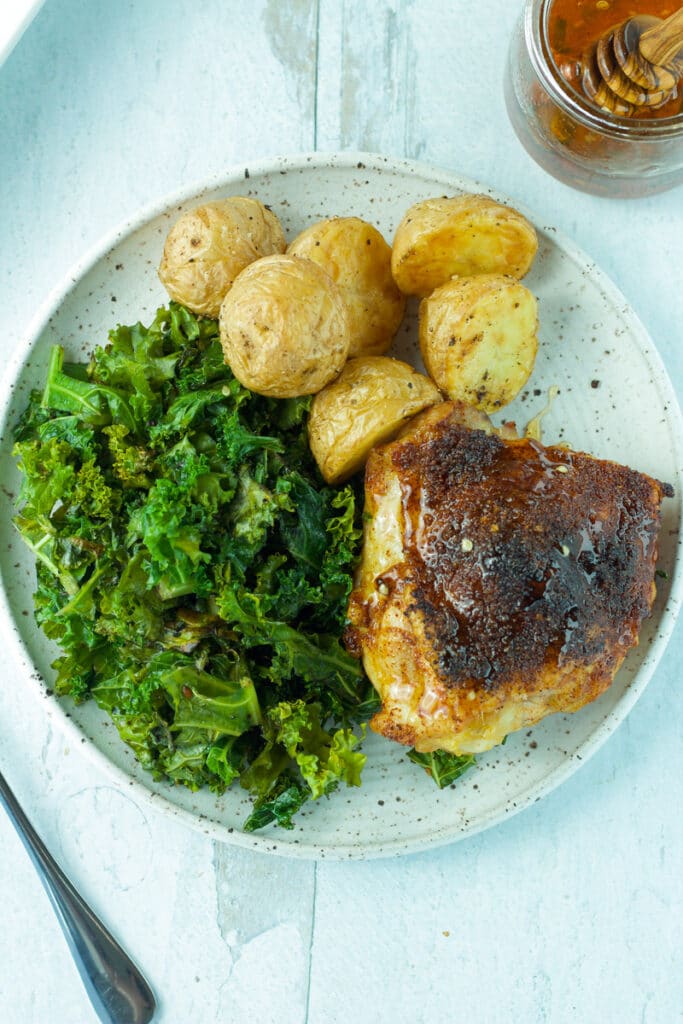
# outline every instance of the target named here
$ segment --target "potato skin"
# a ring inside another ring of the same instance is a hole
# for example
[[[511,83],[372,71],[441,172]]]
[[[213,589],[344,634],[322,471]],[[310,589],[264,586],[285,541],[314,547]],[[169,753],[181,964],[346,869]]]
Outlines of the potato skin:
[[[419,343],[425,367],[438,386],[452,399],[464,402],[488,412],[498,409],[512,401],[531,375],[537,351],[537,301],[531,292],[515,279],[501,275],[480,275],[475,277],[453,278],[421,301],[419,315]]]
[[[484,273],[501,273],[520,279],[529,269],[537,252],[538,241],[535,229],[520,213],[485,196],[465,194],[457,197],[428,199],[416,204],[407,211],[396,231],[392,251],[392,273],[402,293],[425,296],[454,276],[469,276]]]
[[[391,248],[377,229],[372,225],[356,217],[335,217],[318,222],[301,232],[288,247],[288,253],[309,258],[323,267],[338,285],[348,305],[351,335],[350,356],[383,354],[388,350],[404,316],[406,299],[394,282],[391,270]]]
[[[383,356],[363,356],[350,359],[337,379],[317,394],[312,403],[308,426],[310,447],[323,476],[328,483],[340,483],[362,468],[372,448],[393,438],[409,419],[426,408],[443,400],[439,390],[431,380],[403,361]]]
[[[220,337],[226,361],[239,381],[249,389],[263,395],[284,398],[316,393],[339,374],[348,356],[350,337],[346,306],[337,286],[323,269],[312,261],[299,257],[279,254],[262,258],[249,266],[238,276],[223,302],[220,312]]]
[[[171,297],[196,313],[216,318],[223,300],[238,274],[253,261],[267,255],[284,252],[287,243],[279,219],[257,199],[237,196],[204,204],[183,214],[170,230],[166,240],[158,273],[161,281]]]

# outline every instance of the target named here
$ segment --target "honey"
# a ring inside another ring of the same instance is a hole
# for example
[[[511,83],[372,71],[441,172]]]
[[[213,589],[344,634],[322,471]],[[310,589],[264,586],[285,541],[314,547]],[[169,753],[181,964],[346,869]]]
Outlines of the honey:
[[[584,57],[601,37],[628,19],[637,15],[649,15],[664,19],[676,12],[680,6],[679,0],[640,0],[636,3],[631,0],[553,0],[548,13],[548,39],[553,58],[561,75],[577,92],[583,94],[582,83],[582,73]],[[642,108],[637,115],[641,119],[671,117],[683,111],[683,89],[679,82],[679,87],[662,106],[655,108]]]
[[[584,58],[593,51],[597,41],[635,15],[648,15],[664,19],[680,8],[680,0],[524,0],[524,8],[511,37],[504,83],[506,107],[516,135],[533,159],[557,179],[575,188],[612,198],[628,198],[654,194],[683,184],[683,83],[679,84],[673,95],[659,108],[638,109],[630,116],[622,116],[596,105],[583,91]]]

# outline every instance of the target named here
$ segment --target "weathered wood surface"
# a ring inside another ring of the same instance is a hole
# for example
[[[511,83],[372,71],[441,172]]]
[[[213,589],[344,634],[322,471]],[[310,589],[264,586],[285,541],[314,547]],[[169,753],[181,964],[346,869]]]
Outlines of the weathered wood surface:
[[[505,825],[447,849],[391,861],[344,864],[308,863],[269,858],[221,845],[137,806],[44,720],[36,700],[26,697],[9,657],[0,653],[0,763],[43,836],[82,890],[148,972],[162,1000],[162,1024],[413,1021],[532,1022],[606,1021],[663,1024],[681,1015],[681,820],[680,667],[683,650],[681,628],[655,678],[629,718],[590,763],[551,796]],[[229,167],[277,154],[314,150],[368,150],[423,160],[492,184],[574,239],[613,277],[649,327],[681,395],[683,298],[680,278],[683,199],[681,190],[640,202],[612,202],[581,195],[549,179],[523,152],[506,120],[501,87],[507,40],[519,4],[504,0],[440,3],[423,0],[251,0],[173,0],[115,4],[99,0],[49,0],[0,72],[0,304],[5,357],[47,294],[92,244],[158,197]],[[44,896],[10,828],[0,820],[0,901],[4,910],[0,942],[0,1018],[8,1024],[68,1024],[93,1020]]]

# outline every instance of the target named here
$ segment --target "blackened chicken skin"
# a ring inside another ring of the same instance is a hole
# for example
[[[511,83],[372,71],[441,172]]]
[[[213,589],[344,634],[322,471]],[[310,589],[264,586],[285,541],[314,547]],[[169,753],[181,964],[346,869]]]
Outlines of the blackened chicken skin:
[[[502,741],[509,732],[532,725],[551,712],[574,712],[607,690],[629,649],[637,644],[640,627],[652,607],[661,501],[672,489],[643,474],[609,461],[516,437],[511,429],[496,431],[483,413],[448,401],[417,417],[399,439],[372,452],[366,468],[366,525],[362,558],[349,608],[348,648],[360,655],[383,703],[370,725],[376,732],[425,753],[439,748],[457,754],[482,752]]]

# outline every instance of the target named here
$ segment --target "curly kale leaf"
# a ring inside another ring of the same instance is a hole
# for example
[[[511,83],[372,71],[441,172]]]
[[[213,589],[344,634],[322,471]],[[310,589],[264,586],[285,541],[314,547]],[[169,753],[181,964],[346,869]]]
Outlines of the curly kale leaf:
[[[316,799],[330,794],[343,782],[350,786],[359,786],[366,756],[354,749],[360,740],[350,729],[339,728],[331,732],[321,725],[321,708],[318,704],[296,700],[289,702],[281,702],[267,712],[264,733],[269,737],[265,749],[240,778],[241,783],[254,797],[254,812],[245,825],[248,832],[274,821],[286,828],[292,828],[292,816],[307,799]]]
[[[310,797],[310,793],[306,786],[289,779],[285,776],[281,776],[281,781],[277,791],[267,799],[255,801],[254,810],[245,822],[243,827],[246,832],[253,832],[274,822],[281,827],[288,829],[294,828],[293,818]]]
[[[124,393],[113,388],[100,385],[89,379],[85,379],[72,368],[70,373],[64,366],[64,350],[59,346],[55,346],[52,350],[42,402],[44,408],[76,415],[85,423],[94,427],[101,427],[115,421],[119,422],[137,434],[141,429],[141,422],[136,417],[133,407]]]
[[[43,393],[34,392],[14,431],[22,482],[15,524],[37,559],[36,619],[47,636],[59,643],[55,690],[78,701],[92,698],[107,713],[140,762],[155,775],[194,788],[206,785],[219,792],[237,780],[255,799],[248,830],[273,822],[287,828],[304,801],[328,795],[340,784],[359,785],[364,758],[352,727],[365,721],[379,703],[360,665],[340,643],[360,540],[360,493],[355,484],[333,489],[323,482],[308,446],[307,423],[311,397],[281,400],[255,395],[240,385],[224,361],[216,323],[170,302],[148,325],[118,326],[94,352],[88,366],[67,363],[61,346],[53,348]]]
[[[408,755],[410,760],[424,768],[428,774],[440,789],[446,788],[454,782],[471,767],[475,764],[475,755],[455,755],[442,750],[435,751],[428,753],[420,753],[412,749]]]
[[[108,449],[112,473],[122,488],[148,488],[152,485],[153,455],[150,449],[142,445],[137,445],[129,440],[130,430],[122,424],[113,424],[103,428],[102,433],[105,437]]]

